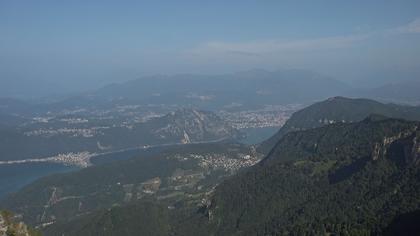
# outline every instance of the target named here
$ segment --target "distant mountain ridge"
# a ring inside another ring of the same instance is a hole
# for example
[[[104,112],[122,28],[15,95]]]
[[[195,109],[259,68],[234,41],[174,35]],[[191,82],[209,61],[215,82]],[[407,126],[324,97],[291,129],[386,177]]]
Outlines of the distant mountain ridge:
[[[372,89],[368,90],[368,92],[362,95],[372,98],[378,99],[390,102],[399,102],[403,101],[413,104],[420,105],[420,79],[415,80],[408,80],[395,82],[391,83]]]
[[[157,104],[191,106],[206,110],[214,110],[223,109],[232,104],[240,105],[242,109],[264,105],[297,103],[308,104],[334,96],[364,97],[386,102],[420,105],[420,96],[418,92],[420,88],[419,80],[400,81],[368,89],[353,87],[339,80],[310,71],[293,69],[272,71],[260,70],[251,70],[228,74],[212,75],[188,74],[146,76],[141,78],[124,82],[111,84],[75,95],[52,99],[48,101],[30,105],[18,100],[0,99],[0,112],[5,111],[3,105],[8,105],[7,112],[20,112],[18,114],[36,114],[69,109],[100,107],[105,108],[125,104]]]
[[[290,132],[315,128],[335,123],[341,123],[358,122],[373,114],[394,118],[400,118],[408,120],[420,120],[420,107],[381,103],[373,100],[360,98],[356,99],[343,97],[332,97],[328,99],[314,104],[294,113],[291,117],[279,131],[272,137],[261,144],[258,150],[264,153],[268,153],[273,146],[277,142],[286,134]]]
[[[230,102],[253,105],[270,104],[304,103],[308,103],[334,96],[343,96],[364,97],[382,101],[409,104],[420,104],[420,96],[418,92],[420,88],[420,80],[416,79],[393,82],[368,89],[353,87],[339,80],[308,70],[290,69],[270,71],[261,69],[255,69],[230,74],[212,75],[182,74],[169,76],[165,75],[149,76],[121,83],[107,85],[89,94],[90,99],[102,98],[112,101],[125,101],[130,102],[137,101],[152,103],[170,103],[175,101],[179,104],[192,104],[212,108],[219,107]],[[253,100],[247,99],[247,96],[252,96]]]
[[[350,90],[349,86],[344,83],[316,73],[304,70],[284,70],[276,71],[252,70],[238,73],[219,75],[205,75],[183,74],[170,76],[160,75],[145,77],[139,79],[117,84],[111,84],[80,97],[87,102],[104,101],[153,104],[176,104],[191,105],[199,107],[203,109],[219,109],[232,103],[237,103],[246,107],[271,104],[283,104],[304,102],[308,102],[346,93]],[[308,86],[312,89],[307,90]]]

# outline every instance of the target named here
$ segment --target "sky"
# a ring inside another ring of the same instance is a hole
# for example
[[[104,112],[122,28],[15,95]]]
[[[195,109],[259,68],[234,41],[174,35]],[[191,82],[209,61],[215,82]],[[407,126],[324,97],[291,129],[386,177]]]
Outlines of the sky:
[[[0,87],[11,89],[9,93],[19,93],[17,86],[32,88],[39,83],[47,91],[54,89],[80,90],[95,88],[108,83],[135,79],[145,75],[186,73],[219,74],[258,68],[270,70],[287,69],[301,69],[312,70],[352,84],[371,86],[404,79],[420,79],[420,1],[389,0],[385,1],[368,0],[336,1],[319,0],[271,1],[267,0],[251,1],[244,0],[220,1],[216,0],[208,1],[132,1],[82,0],[62,1],[56,0],[46,1],[42,0],[32,1],[0,0]]]

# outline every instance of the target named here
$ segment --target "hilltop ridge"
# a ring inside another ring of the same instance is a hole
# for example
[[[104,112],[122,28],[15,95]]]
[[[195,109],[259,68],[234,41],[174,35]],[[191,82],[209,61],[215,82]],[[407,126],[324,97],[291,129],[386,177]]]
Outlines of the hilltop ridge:
[[[329,124],[340,123],[348,123],[360,121],[371,115],[378,115],[393,118],[400,118],[408,120],[420,120],[420,107],[381,103],[373,100],[361,98],[348,98],[340,96],[336,96],[314,104],[307,107],[294,113],[286,123],[280,129],[276,134],[267,140],[261,143],[258,150],[263,153],[268,153],[274,145],[277,142],[286,134],[290,132],[315,128],[324,126]]]

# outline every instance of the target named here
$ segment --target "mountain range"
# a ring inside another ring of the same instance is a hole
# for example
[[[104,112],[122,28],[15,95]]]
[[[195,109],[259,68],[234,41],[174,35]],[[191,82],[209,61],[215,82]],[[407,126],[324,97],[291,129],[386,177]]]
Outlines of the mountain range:
[[[112,103],[168,104],[189,105],[207,110],[220,109],[233,103],[241,105],[245,110],[252,107],[270,104],[282,104],[311,102],[315,100],[346,93],[350,90],[347,85],[339,81],[306,70],[289,70],[277,71],[253,70],[239,73],[220,75],[203,75],[185,74],[170,76],[159,75],[147,77],[116,84],[112,84],[79,96],[79,103],[74,103],[75,98],[71,98],[61,102],[61,106],[77,105],[101,103],[105,101]],[[307,86],[311,87],[310,91],[305,90]]]
[[[0,114],[9,114],[25,116],[75,109],[108,108],[120,105],[139,104],[145,105],[150,104],[171,106],[175,105],[183,107],[187,106],[207,110],[232,109],[233,105],[237,109],[245,110],[266,105],[287,104],[295,103],[308,104],[335,96],[360,97],[370,98],[384,102],[418,105],[420,101],[420,96],[418,92],[420,88],[419,80],[414,79],[381,85],[371,88],[363,88],[353,87],[341,81],[311,71],[290,69],[273,71],[259,70],[252,70],[229,74],[215,75],[181,74],[171,76],[163,75],[148,76],[124,82],[111,84],[95,89],[61,97],[54,97],[50,99],[29,99],[25,102],[17,99],[7,98],[0,98]]]
[[[414,104],[419,104],[420,96],[418,92],[420,88],[420,80],[410,80],[400,81],[383,85],[376,88],[371,89],[365,93],[365,97],[369,97],[382,100],[394,102],[399,102],[403,101],[410,102]]]
[[[380,103],[370,100],[335,97],[301,110],[290,121],[288,129],[264,156],[250,146],[231,143],[197,144],[171,148],[153,157],[135,157],[131,159],[90,167],[78,172],[55,175],[38,180],[0,202],[2,208],[10,209],[22,215],[25,222],[40,226],[45,235],[142,235],[402,235],[413,235],[420,230],[418,224],[420,205],[420,132],[417,108]]]
[[[420,207],[419,175],[420,161],[419,131],[420,123],[388,118],[380,116],[370,116],[360,122],[331,124],[323,127],[302,131],[288,133],[278,142],[273,150],[261,162],[219,182],[216,187],[207,188],[197,200],[191,200],[194,194],[181,196],[174,202],[164,198],[145,198],[123,204],[113,204],[109,202],[107,207],[88,213],[69,218],[64,215],[69,209],[83,209],[84,204],[77,203],[86,197],[66,194],[77,186],[79,193],[90,193],[91,198],[99,191],[98,197],[105,196],[120,193],[107,184],[96,189],[89,187],[85,191],[79,181],[69,181],[81,174],[51,177],[29,186],[3,203],[19,212],[25,212],[28,221],[41,219],[38,214],[59,219],[66,218],[70,221],[59,221],[43,229],[46,235],[94,235],[238,235],[332,235],[413,235],[420,230],[416,221]],[[116,172],[108,165],[108,173],[113,173],[109,183],[120,183],[123,192],[133,188],[123,176],[116,178],[121,173],[135,173],[128,170]],[[149,184],[150,192],[156,191],[160,182],[155,178],[140,185]],[[93,173],[91,178],[86,170],[84,180],[92,181],[100,176]],[[49,194],[40,193],[39,189],[45,189]],[[44,209],[45,203],[53,209]],[[69,189],[64,186],[74,186]]]

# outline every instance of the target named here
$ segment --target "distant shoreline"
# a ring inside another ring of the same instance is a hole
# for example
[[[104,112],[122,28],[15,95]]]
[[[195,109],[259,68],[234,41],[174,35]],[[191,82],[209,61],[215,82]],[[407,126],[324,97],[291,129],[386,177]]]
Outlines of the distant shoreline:
[[[66,166],[74,166],[82,168],[88,167],[92,165],[91,160],[92,158],[110,154],[125,152],[125,151],[144,150],[155,148],[175,146],[195,144],[201,144],[222,142],[223,141],[228,140],[228,138],[221,138],[216,140],[204,141],[193,142],[187,143],[172,143],[153,145],[146,145],[138,147],[134,147],[99,153],[91,153],[86,151],[75,153],[72,152],[63,154],[59,154],[55,156],[42,158],[33,158],[18,160],[14,160],[0,161],[0,165],[24,164],[27,163],[38,163],[42,162],[55,163],[62,164]]]

